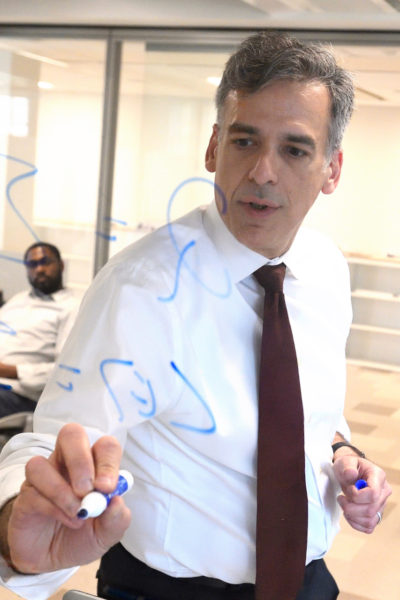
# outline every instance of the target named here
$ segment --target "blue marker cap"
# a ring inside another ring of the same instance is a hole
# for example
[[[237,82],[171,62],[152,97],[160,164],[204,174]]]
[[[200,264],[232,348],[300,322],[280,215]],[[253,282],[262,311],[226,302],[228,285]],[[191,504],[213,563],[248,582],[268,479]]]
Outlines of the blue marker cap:
[[[360,479],[355,482],[355,486],[357,489],[358,490],[365,489],[363,488],[368,487],[368,485],[366,481],[362,479]]]

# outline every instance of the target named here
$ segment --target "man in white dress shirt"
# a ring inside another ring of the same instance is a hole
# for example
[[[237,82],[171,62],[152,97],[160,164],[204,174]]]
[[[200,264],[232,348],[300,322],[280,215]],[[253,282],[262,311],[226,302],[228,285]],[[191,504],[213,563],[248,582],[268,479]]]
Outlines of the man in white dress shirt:
[[[15,295],[0,308],[0,417],[23,411],[33,411],[54,366],[57,357],[72,325],[73,315],[78,306],[78,298],[72,290],[63,287],[63,271],[64,265],[57,247],[43,242],[37,242],[27,249],[24,256],[24,261],[27,271],[27,275],[31,288]]]
[[[18,436],[3,450],[0,479],[2,509],[0,519],[3,583],[24,597],[43,600],[70,575],[72,568],[103,556],[99,573],[99,596],[113,600],[253,600],[255,592],[255,551],[258,372],[264,292],[251,274],[266,263],[286,263],[284,290],[297,354],[305,423],[305,468],[308,502],[308,538],[304,585],[295,598],[261,598],[265,600],[334,600],[339,591],[323,560],[337,531],[341,507],[352,527],[370,534],[378,524],[390,489],[383,472],[351,445],[343,413],[345,386],[345,346],[351,319],[349,277],[345,259],[328,239],[299,227],[320,191],[331,194],[338,184],[342,163],[341,138],[352,111],[353,89],[351,80],[327,50],[286,36],[264,32],[246,39],[228,63],[217,95],[218,115],[206,153],[206,168],[215,174],[215,201],[158,230],[114,256],[96,278],[84,300],[76,322],[36,412],[34,434]],[[95,488],[110,493],[115,486],[120,465],[132,472],[136,481],[130,494],[114,498],[101,517],[81,521],[76,516],[82,497]],[[363,477],[369,486],[359,492],[353,484]]]

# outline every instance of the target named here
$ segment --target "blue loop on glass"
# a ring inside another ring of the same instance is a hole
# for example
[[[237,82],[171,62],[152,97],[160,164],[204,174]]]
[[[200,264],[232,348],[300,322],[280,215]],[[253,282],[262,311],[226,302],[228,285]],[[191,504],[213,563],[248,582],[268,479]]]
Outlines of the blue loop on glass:
[[[26,178],[34,176],[38,171],[37,167],[30,163],[12,156],[1,153],[0,152],[0,156],[23,165],[29,167],[29,171],[17,176],[12,178],[7,185],[6,190],[6,194],[7,200],[13,210],[19,219],[32,235],[36,241],[40,241],[40,239],[20,212],[16,207],[12,199],[11,195],[11,191],[12,187],[20,181]]]
[[[15,329],[14,329],[4,321],[0,321],[0,333],[4,333],[10,335],[17,335],[17,333]]]
[[[167,226],[171,241],[179,257],[178,262],[174,290],[169,297],[158,297],[159,300],[166,302],[174,299],[178,289],[178,284],[181,267],[184,266],[199,285],[211,294],[220,298],[226,298],[230,295],[232,287],[228,271],[224,270],[226,282],[226,291],[217,291],[211,288],[204,283],[193,269],[189,266],[185,260],[185,256],[190,248],[195,247],[196,241],[192,240],[185,245],[181,250],[173,231],[173,224],[171,221],[171,209],[177,195],[185,186],[191,183],[198,182],[206,183],[213,186],[220,197],[222,202],[222,207],[221,214],[225,214],[227,207],[226,199],[224,194],[220,187],[214,182],[202,177],[194,177],[185,180],[178,185],[173,192],[169,200],[167,208]]]

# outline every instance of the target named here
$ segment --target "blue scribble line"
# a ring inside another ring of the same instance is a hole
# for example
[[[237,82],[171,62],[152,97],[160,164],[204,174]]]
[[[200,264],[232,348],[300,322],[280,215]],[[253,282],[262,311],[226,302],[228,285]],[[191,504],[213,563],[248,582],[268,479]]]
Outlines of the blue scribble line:
[[[128,225],[127,221],[121,219],[117,219],[109,216],[105,216],[104,219],[105,221],[109,221],[113,223],[115,223],[126,226]]]
[[[20,181],[26,178],[34,176],[38,170],[34,165],[25,161],[21,159],[0,153],[0,156],[28,167],[29,171],[12,178],[7,185],[6,190],[6,194],[7,200],[13,210],[17,216],[23,224],[28,230],[36,241],[40,241],[39,237],[36,234],[32,228],[15,205],[11,195],[11,191],[14,185],[15,185]]]
[[[11,335],[17,335],[17,333],[15,329],[14,329],[4,321],[0,321],[0,326],[4,326],[5,328],[6,329],[1,329],[0,327],[0,333],[3,333]]]
[[[158,297],[158,300],[165,302],[168,302],[173,300],[177,294],[179,281],[180,271],[184,255],[187,251],[187,250],[195,245],[195,241],[193,240],[184,247],[179,256],[176,271],[176,275],[174,289],[172,293],[169,297]]]
[[[116,406],[119,414],[119,421],[122,422],[124,417],[124,415],[119,402],[115,394],[106,377],[104,369],[106,365],[111,364],[121,364],[127,366],[133,366],[134,363],[131,361],[116,359],[103,359],[100,364],[100,373],[108,391]]]
[[[142,410],[138,411],[141,416],[147,418],[154,416],[156,409],[156,402],[154,392],[150,381],[143,378],[139,373],[135,372],[135,374],[141,383],[147,386],[150,395],[151,403],[150,401],[150,409],[146,412]],[[146,398],[142,397],[137,394],[131,389],[131,395],[140,403],[144,405],[149,404],[149,402]]]
[[[96,231],[96,235],[103,238],[108,240],[111,241],[116,241],[117,238],[116,235],[105,234],[105,233],[98,231]]]
[[[191,390],[201,403],[204,408],[209,416],[212,424],[209,428],[201,428],[190,425],[172,421],[171,420],[170,424],[187,430],[199,433],[208,434],[213,434],[216,430],[216,423],[213,414],[208,405],[198,392],[183,373],[179,369],[173,361],[171,361],[170,364],[173,369],[182,379]]]
[[[167,208],[167,226],[171,241],[178,254],[177,276],[175,282],[175,288],[173,293],[167,298],[157,298],[161,301],[171,301],[175,298],[177,287],[177,282],[182,265],[184,265],[191,275],[197,282],[202,287],[211,294],[222,299],[227,297],[231,294],[232,288],[231,281],[227,269],[224,269],[226,284],[226,290],[221,292],[215,290],[206,285],[197,274],[185,261],[184,256],[190,248],[194,247],[196,241],[192,240],[181,250],[179,247],[173,231],[173,224],[171,220],[171,209],[178,193],[187,185],[191,183],[198,182],[206,183],[213,186],[220,197],[222,202],[222,207],[221,214],[225,214],[227,209],[227,204],[225,196],[220,187],[212,181],[202,177],[192,177],[181,182],[174,190],[170,197]]]
[[[79,368],[68,366],[70,365],[59,364],[59,368],[67,370],[80,375],[81,371]]]
[[[120,225],[127,226],[128,222],[124,220],[120,219],[117,219],[110,216],[106,216],[103,221],[107,221],[112,223],[116,223]],[[99,236],[110,241],[114,241],[118,240],[116,235],[108,234],[102,232],[98,230],[94,233]]]
[[[14,257],[9,256],[2,254],[0,254],[0,259],[8,260],[19,263],[20,264],[24,264],[24,261],[25,260]]]
[[[66,370],[75,374],[80,374],[81,370],[78,368],[63,364],[59,364],[58,367],[62,369]],[[70,392],[73,391],[73,386],[72,382],[68,382],[68,384],[65,384],[59,381],[56,381],[57,385],[66,391]]]

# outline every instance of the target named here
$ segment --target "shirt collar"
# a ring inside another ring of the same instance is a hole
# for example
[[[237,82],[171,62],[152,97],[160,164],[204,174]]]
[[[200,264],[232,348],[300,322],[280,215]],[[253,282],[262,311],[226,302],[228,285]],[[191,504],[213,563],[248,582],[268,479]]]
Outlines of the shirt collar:
[[[29,292],[31,297],[35,297],[47,302],[50,301],[57,301],[63,296],[65,292],[65,288],[62,288],[51,294],[46,294],[37,289],[33,287],[31,287],[30,292]]]
[[[212,202],[206,209],[204,219],[204,226],[208,235],[211,238],[221,257],[229,271],[233,283],[237,283],[250,275],[259,268],[267,263],[272,265],[284,262],[294,275],[298,269],[298,265],[295,259],[295,252],[291,253],[292,248],[282,256],[272,259],[268,259],[264,256],[252,250],[237,240],[227,227],[221,217],[215,202]]]

